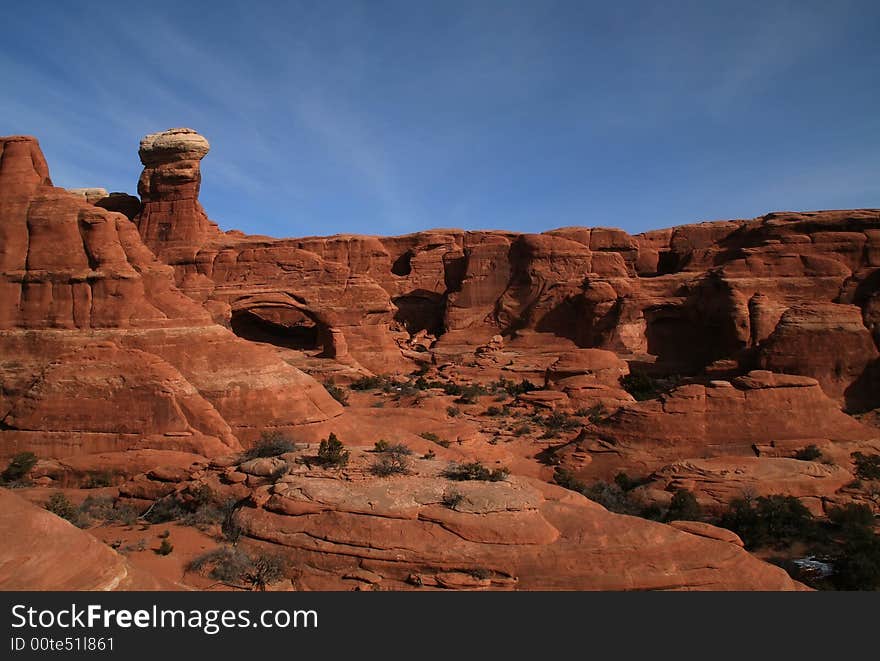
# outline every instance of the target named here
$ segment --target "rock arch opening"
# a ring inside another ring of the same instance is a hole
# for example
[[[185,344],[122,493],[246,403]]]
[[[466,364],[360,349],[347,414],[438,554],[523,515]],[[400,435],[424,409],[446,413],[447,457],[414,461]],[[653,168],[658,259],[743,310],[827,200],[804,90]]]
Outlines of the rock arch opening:
[[[292,307],[272,306],[246,308],[233,311],[230,322],[231,329],[236,335],[250,341],[266,343],[285,348],[308,352],[322,352],[326,331],[320,323],[301,310]]]

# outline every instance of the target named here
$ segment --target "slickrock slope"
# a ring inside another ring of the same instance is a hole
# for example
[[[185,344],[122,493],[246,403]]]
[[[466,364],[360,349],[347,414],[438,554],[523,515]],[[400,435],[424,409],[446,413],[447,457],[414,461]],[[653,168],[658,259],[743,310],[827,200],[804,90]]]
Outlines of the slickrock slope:
[[[7,490],[0,488],[0,532],[4,540],[0,548],[0,590],[173,590],[181,587],[131,566],[126,559],[92,536],[46,510],[31,504]]]
[[[48,456],[147,447],[188,450],[209,455],[228,451],[267,427],[288,428],[338,416],[342,408],[312,379],[278,359],[271,351],[245,342],[212,321],[210,314],[175,288],[172,269],[158,261],[140,240],[136,226],[123,215],[92,206],[81,196],[53,187],[36,139],[27,137],[0,138],[0,376],[0,455],[7,457],[24,448]]]
[[[251,544],[260,542],[289,559],[295,585],[300,589],[351,589],[355,586],[404,589],[729,590],[779,590],[804,589],[780,569],[761,562],[743,550],[734,535],[721,531],[695,534],[634,517],[613,514],[578,494],[532,479],[512,476],[500,482],[455,482],[441,475],[447,462],[414,458],[407,474],[378,479],[369,472],[375,453],[351,446],[352,460],[344,470],[318,468],[306,461],[315,448],[303,448],[279,457],[231,462],[219,459],[213,468],[193,473],[194,481],[178,485],[178,492],[198,493],[202,484],[243,504],[234,516]],[[156,478],[135,480],[139,494],[162,489],[164,483]],[[279,469],[290,471],[278,479]],[[125,484],[121,492],[133,490]]]

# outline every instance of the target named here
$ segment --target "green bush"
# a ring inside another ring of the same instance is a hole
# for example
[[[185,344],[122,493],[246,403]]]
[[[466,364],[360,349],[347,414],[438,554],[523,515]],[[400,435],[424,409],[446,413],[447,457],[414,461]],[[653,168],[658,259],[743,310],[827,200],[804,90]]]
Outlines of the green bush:
[[[121,504],[110,495],[102,496],[88,496],[79,508],[81,515],[91,520],[119,523],[130,526],[135,524],[139,516],[137,511],[133,506]]]
[[[457,417],[461,414],[461,410],[458,408],[454,406],[450,406],[448,407],[447,408],[447,415],[450,417]]]
[[[432,432],[423,432],[419,434],[423,439],[428,440],[441,446],[442,447],[446,448],[450,447],[451,443],[449,440],[443,439],[436,434]]]
[[[731,502],[729,508],[721,517],[720,525],[737,533],[743,540],[747,548],[752,549],[768,546],[780,547],[795,541],[809,540],[815,535],[816,525],[812,515],[799,499],[792,496],[772,495],[755,499],[737,499]]]
[[[678,489],[674,493],[665,516],[666,521],[682,520],[689,521],[699,521],[703,514],[702,509],[693,493],[686,489]]]
[[[243,460],[250,460],[256,458],[263,458],[279,456],[279,455],[294,451],[298,448],[293,441],[282,433],[277,431],[264,431],[259,439],[254,446],[248,449],[243,455]]]
[[[389,384],[390,380],[388,377],[373,375],[375,376],[365,376],[356,380],[350,384],[350,388],[353,390],[365,391],[379,389]]]
[[[558,485],[570,490],[578,492],[583,494],[586,490],[586,485],[582,482],[576,479],[574,475],[568,470],[562,467],[556,467],[554,473],[554,482]]]
[[[83,526],[84,522],[80,515],[79,509],[71,503],[69,499],[62,492],[56,492],[51,495],[49,501],[44,505],[45,509],[59,517],[68,521],[79,527]]]
[[[459,481],[501,481],[507,478],[510,470],[505,467],[490,469],[479,462],[468,462],[470,463],[453,464],[446,469],[443,474],[448,479]]]
[[[37,461],[36,455],[31,452],[19,452],[12,457],[7,467],[0,476],[5,483],[15,483],[23,480],[32,469]]]
[[[158,555],[165,556],[169,555],[173,550],[173,546],[170,542],[169,538],[167,536],[162,539],[162,541],[160,545],[156,552]]]
[[[873,454],[867,455],[860,452],[855,452],[850,455],[854,459],[856,474],[859,478],[867,480],[880,480],[880,454]]]
[[[479,384],[470,384],[460,389],[460,397],[454,401],[457,403],[464,404],[477,404],[480,396],[489,394],[487,389],[483,386]]]
[[[504,378],[500,378],[499,380],[490,384],[490,389],[494,392],[503,391],[514,397],[521,394],[537,390],[538,386],[525,379],[518,383],[512,380],[508,380]]]
[[[803,461],[815,461],[821,458],[822,454],[821,450],[814,444],[811,444],[799,450],[794,454],[794,458]]]
[[[831,508],[828,512],[829,521],[845,532],[872,532],[875,519],[873,512],[869,506],[852,503],[849,503],[844,506]]]
[[[383,455],[374,462],[371,467],[371,473],[380,477],[386,477],[397,474],[407,474],[409,471],[409,462],[405,455],[390,453],[383,453]]]
[[[831,578],[836,588],[844,590],[880,590],[880,537],[873,534],[862,534],[849,536],[843,543],[834,565],[835,572]]]
[[[318,453],[318,460],[324,467],[334,467],[341,468],[346,466],[350,458],[350,453],[338,439],[335,434],[331,432],[328,438],[320,442]]]

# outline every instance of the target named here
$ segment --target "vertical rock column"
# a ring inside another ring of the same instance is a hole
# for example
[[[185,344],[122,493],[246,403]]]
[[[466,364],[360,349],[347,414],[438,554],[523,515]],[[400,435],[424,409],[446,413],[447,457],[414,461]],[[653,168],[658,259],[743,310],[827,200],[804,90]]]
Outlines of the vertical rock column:
[[[176,128],[145,136],[140,143],[139,156],[144,166],[138,185],[138,192],[144,206],[135,220],[144,241],[156,255],[169,264],[191,263],[198,250],[217,228],[207,217],[198,199],[201,180],[200,161],[208,153],[210,146],[207,140],[195,131],[187,128]]]

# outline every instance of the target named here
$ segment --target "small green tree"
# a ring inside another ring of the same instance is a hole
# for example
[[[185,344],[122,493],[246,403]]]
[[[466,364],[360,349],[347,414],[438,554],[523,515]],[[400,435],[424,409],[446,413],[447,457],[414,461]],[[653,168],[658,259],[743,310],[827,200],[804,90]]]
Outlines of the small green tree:
[[[341,468],[346,466],[350,458],[350,453],[338,439],[335,434],[331,432],[328,438],[319,442],[318,459],[321,464],[326,467],[334,467]]]
[[[860,452],[855,452],[851,454],[855,464],[856,474],[859,478],[867,480],[880,480],[880,455],[876,454],[867,455]]]
[[[31,452],[19,452],[12,457],[7,467],[0,476],[3,482],[12,483],[20,481],[29,473],[36,463],[37,459],[36,455]]]
[[[679,520],[692,521],[697,521],[701,519],[702,515],[702,509],[693,493],[686,489],[679,489],[674,493],[665,517],[667,521]]]

